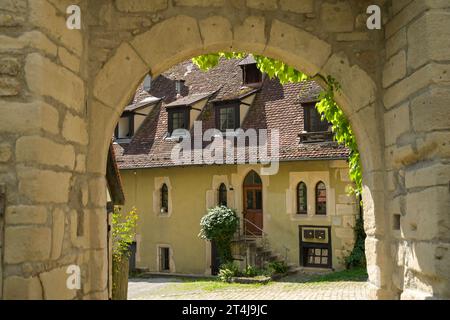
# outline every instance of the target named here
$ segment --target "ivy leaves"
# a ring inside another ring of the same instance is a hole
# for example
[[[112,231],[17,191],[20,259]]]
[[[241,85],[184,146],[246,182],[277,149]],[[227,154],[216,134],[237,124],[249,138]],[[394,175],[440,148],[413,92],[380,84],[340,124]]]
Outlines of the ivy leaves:
[[[325,81],[327,85],[326,89],[321,92],[316,108],[323,118],[331,123],[335,139],[339,144],[343,144],[350,150],[349,161],[349,171],[350,179],[355,183],[355,188],[350,188],[350,192],[360,195],[362,188],[362,170],[360,160],[360,156],[355,137],[348,120],[335,101],[334,94],[340,90],[340,85],[333,77],[329,76],[326,78],[319,76]],[[258,55],[253,55],[258,68],[261,72],[265,73],[271,78],[277,77],[281,84],[302,82],[310,79],[307,75],[278,60]],[[204,55],[193,58],[192,61],[202,70],[208,70],[219,63],[220,58],[233,59],[242,59],[246,57],[248,53],[224,52]]]

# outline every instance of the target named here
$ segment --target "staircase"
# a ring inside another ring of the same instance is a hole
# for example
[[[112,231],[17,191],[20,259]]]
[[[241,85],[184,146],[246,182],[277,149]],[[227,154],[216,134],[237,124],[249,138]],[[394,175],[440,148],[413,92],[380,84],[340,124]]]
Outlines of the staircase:
[[[233,241],[234,245],[233,255],[236,260],[241,261],[243,267],[251,266],[259,268],[264,268],[268,263],[277,261],[286,263],[288,267],[288,274],[292,274],[297,272],[298,268],[295,264],[289,263],[288,258],[289,248],[284,246],[284,253],[280,254],[271,248],[269,239],[267,233],[247,219],[244,218],[244,226],[243,230],[239,230]],[[247,223],[250,224],[260,232],[260,235],[253,234],[244,228]]]

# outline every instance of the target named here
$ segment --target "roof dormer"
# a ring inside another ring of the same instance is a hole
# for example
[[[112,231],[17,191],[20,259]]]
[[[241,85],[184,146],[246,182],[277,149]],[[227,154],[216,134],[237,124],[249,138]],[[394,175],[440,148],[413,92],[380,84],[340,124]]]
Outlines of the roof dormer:
[[[242,85],[245,86],[249,86],[257,84],[260,84],[262,81],[262,72],[258,69],[256,61],[252,55],[248,55],[245,59],[240,62],[239,65],[241,67],[243,76],[243,80]]]
[[[209,99],[213,93],[201,93],[197,94],[194,94],[183,97],[181,97],[174,101],[166,105],[166,110],[168,114],[168,136],[178,135],[176,131],[178,129],[190,130],[192,127],[194,122],[198,117],[207,103]]]

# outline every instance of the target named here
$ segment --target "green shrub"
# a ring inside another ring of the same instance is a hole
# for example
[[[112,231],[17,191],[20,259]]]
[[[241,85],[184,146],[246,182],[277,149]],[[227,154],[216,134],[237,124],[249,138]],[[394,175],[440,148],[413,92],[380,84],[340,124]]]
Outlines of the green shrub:
[[[363,220],[362,215],[357,219],[354,229],[355,237],[355,242],[354,246],[352,250],[348,256],[343,259],[347,269],[358,268],[366,268],[365,245],[365,241],[366,235],[364,229],[364,224]]]
[[[282,274],[287,273],[288,269],[288,268],[287,264],[283,261],[274,261],[267,264],[267,272],[268,270],[270,274]]]
[[[253,266],[249,265],[248,265],[243,272],[244,276],[249,277],[254,277],[261,274],[261,270],[259,270]]]
[[[228,262],[220,266],[218,276],[221,281],[226,282],[230,282],[231,278],[233,277],[240,276],[241,274],[239,270],[239,268],[235,263],[231,262]]]
[[[231,241],[239,225],[239,219],[235,210],[227,208],[226,206],[218,206],[208,210],[207,214],[203,216],[200,223],[201,229],[199,236],[203,239],[214,241],[217,247],[219,258],[222,263],[232,261],[231,245]]]

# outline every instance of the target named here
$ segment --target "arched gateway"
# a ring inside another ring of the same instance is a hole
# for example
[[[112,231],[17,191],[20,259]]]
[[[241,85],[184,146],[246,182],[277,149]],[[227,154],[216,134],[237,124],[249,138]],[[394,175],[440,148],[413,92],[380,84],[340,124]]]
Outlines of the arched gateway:
[[[442,31],[450,28],[447,1],[327,1],[263,0],[243,1],[221,0],[174,0],[140,1],[135,0],[77,1],[81,9],[81,30],[68,30],[65,21],[66,1],[43,0],[37,1],[12,0],[0,6],[0,10],[14,12],[15,26],[1,25],[0,50],[4,56],[0,88],[0,220],[1,232],[0,297],[7,298],[108,298],[104,178],[108,146],[115,126],[125,105],[146,73],[157,75],[173,65],[196,55],[218,51],[244,51],[276,58],[310,75],[334,76],[343,87],[337,100],[351,122],[362,155],[367,263],[373,298],[450,298],[449,190],[450,126],[448,115],[450,68],[450,42]],[[381,6],[384,24],[381,30],[368,30],[365,23],[367,6],[377,3]],[[68,290],[65,285],[67,265],[81,266],[81,290]],[[83,232],[76,232],[81,222]]]

